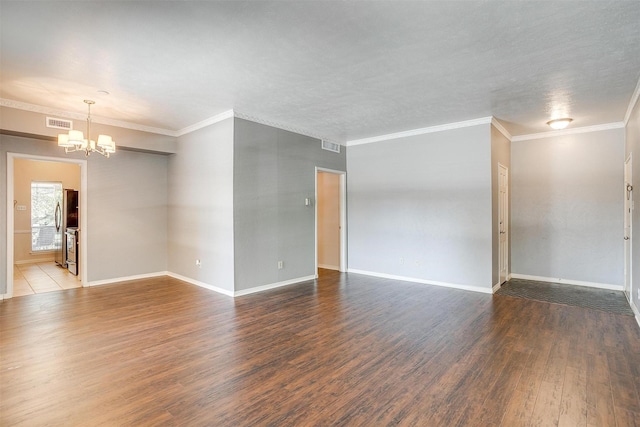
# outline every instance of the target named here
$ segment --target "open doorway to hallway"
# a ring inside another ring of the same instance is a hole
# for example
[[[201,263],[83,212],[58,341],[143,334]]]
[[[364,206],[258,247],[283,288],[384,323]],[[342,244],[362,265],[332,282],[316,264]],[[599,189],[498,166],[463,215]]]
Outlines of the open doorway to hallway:
[[[346,272],[346,261],[346,172],[316,168],[316,272],[319,268]]]

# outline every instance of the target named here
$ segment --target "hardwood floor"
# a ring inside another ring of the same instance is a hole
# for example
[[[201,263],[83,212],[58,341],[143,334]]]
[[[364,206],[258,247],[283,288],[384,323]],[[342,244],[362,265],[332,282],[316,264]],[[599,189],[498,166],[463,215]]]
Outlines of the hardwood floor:
[[[0,426],[78,425],[299,426],[313,425],[386,426],[521,426],[530,425],[627,426],[640,425],[640,329],[632,317],[573,307],[326,271],[316,281],[233,299],[167,277],[27,296],[0,302]]]

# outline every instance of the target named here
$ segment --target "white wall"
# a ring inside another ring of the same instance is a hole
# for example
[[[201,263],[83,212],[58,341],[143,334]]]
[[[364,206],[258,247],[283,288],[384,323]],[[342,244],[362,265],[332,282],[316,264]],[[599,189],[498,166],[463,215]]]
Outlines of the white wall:
[[[168,270],[173,273],[231,293],[234,289],[233,181],[233,117],[178,138],[176,154],[170,156],[168,176],[169,199],[168,218],[169,223]],[[196,258],[201,260],[201,268],[195,265]]]
[[[512,274],[523,275],[623,286],[623,191],[624,129],[614,129],[516,142],[511,143],[512,245]]]
[[[435,282],[487,291],[492,288],[492,197],[490,124],[475,126],[349,147],[347,155],[348,173],[348,238],[349,270],[405,277],[426,282]]]

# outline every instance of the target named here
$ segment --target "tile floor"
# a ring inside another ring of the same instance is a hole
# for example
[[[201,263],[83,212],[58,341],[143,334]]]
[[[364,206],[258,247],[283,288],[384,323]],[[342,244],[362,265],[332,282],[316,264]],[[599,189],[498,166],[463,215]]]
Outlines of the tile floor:
[[[17,297],[21,296],[81,287],[81,280],[52,261],[39,263],[14,265],[14,284],[13,297]]]

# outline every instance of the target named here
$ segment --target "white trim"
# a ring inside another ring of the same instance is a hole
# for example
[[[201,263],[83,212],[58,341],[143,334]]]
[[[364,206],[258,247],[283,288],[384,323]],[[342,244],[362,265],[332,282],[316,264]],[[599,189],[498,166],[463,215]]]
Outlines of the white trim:
[[[511,277],[515,279],[520,279],[529,280],[552,283],[565,284],[579,286],[596,288],[620,291],[623,291],[623,286],[619,285],[591,282],[558,278],[554,278],[539,276],[528,275],[512,273]]]
[[[492,289],[478,286],[473,286],[449,283],[415,278],[368,271],[355,269],[348,269],[348,273],[352,273],[365,275],[395,280],[411,282],[423,284],[464,290],[488,294],[492,294]]]
[[[346,145],[346,144],[327,137],[320,135],[308,130],[294,127],[275,122],[250,115],[234,110],[234,117],[265,125],[275,128],[291,132],[312,138],[323,140],[341,145]]]
[[[495,283],[497,284],[493,285],[492,289],[492,293],[496,293],[501,287],[501,283]]]
[[[510,141],[511,141],[513,137],[507,130],[495,117],[491,117],[491,124],[501,133]]]
[[[311,276],[306,276],[288,280],[265,285],[254,287],[247,289],[234,292],[232,296],[237,297],[268,290],[281,287],[300,283],[308,281],[312,281],[316,279],[316,275],[309,275]]]
[[[78,120],[86,120],[87,116],[83,113],[71,112],[22,102],[0,98],[0,107],[4,107],[39,113],[47,115],[63,116],[59,118],[72,118]],[[171,130],[143,125],[91,115],[92,123],[97,123],[122,128],[176,137],[176,132]]]
[[[228,110],[214,116],[191,125],[181,129],[174,133],[176,137],[182,136],[193,132],[203,128],[217,123],[227,119],[235,117],[234,110]]]
[[[568,135],[585,133],[616,129],[620,129],[625,127],[625,123],[621,122],[616,122],[612,123],[580,127],[554,131],[550,131],[532,134],[513,136],[512,142],[524,141],[556,137]]]
[[[227,296],[232,297],[234,296],[234,292],[212,285],[184,276],[174,273],[170,272],[166,272],[166,275],[173,278],[204,288]]]
[[[6,162],[7,166],[7,176],[6,180],[7,190],[7,207],[6,212],[7,222],[6,226],[7,234],[6,245],[7,250],[6,263],[6,294],[5,298],[11,298],[13,294],[14,238],[14,211],[13,207],[14,191],[14,159],[18,158],[22,159],[75,164],[80,167],[80,189],[79,193],[80,201],[80,251],[79,255],[81,260],[86,260],[88,252],[88,240],[86,230],[88,230],[88,220],[87,216],[88,208],[87,198],[88,192],[88,163],[86,159],[77,159],[66,157],[60,157],[42,156],[23,153],[19,153],[7,152]],[[79,275],[83,284],[88,282],[88,266],[86,262],[81,262],[79,268]]]
[[[640,327],[640,312],[633,302],[633,300],[629,301],[629,303],[631,308],[634,313],[636,321],[637,322],[639,327]]]
[[[54,258],[46,258],[42,257],[44,258],[38,258],[34,259],[14,261],[13,265],[21,265],[34,264],[48,262],[54,262]]]
[[[116,278],[87,282],[82,286],[89,287],[100,286],[128,281],[159,277],[169,275],[165,270],[161,272],[150,273],[128,276],[120,277]]]
[[[631,97],[630,102],[624,117],[623,122],[625,126],[627,125],[631,117],[632,112],[634,108],[640,97],[640,78]]]
[[[419,135],[457,129],[475,126],[485,124],[491,124],[493,117],[490,116],[481,118],[427,127],[410,130],[389,134],[347,141],[345,144],[347,147],[395,139]]]
[[[318,268],[333,270],[340,271],[340,270],[339,266],[324,264],[318,264]]]

